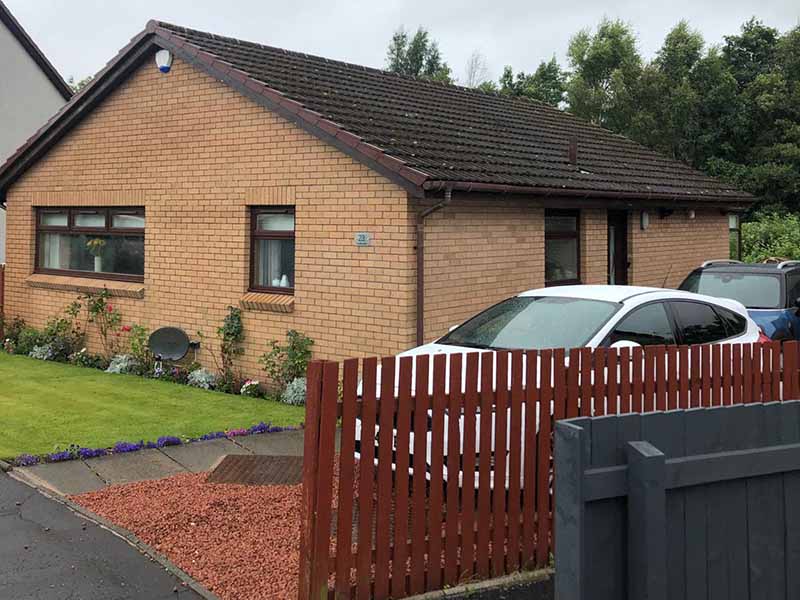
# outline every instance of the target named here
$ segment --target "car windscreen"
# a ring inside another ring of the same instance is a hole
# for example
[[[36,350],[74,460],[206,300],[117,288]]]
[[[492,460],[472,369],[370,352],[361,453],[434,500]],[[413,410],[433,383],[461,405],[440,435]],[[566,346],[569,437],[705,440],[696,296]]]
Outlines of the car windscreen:
[[[777,275],[756,273],[718,272],[693,272],[683,283],[679,289],[711,296],[734,299],[742,303],[745,307],[755,309],[783,308],[780,280]]]
[[[619,308],[619,304],[605,301],[576,298],[546,296],[534,297],[513,297],[488,309],[455,329],[437,342],[443,344],[490,349],[524,349],[571,348],[584,346]]]

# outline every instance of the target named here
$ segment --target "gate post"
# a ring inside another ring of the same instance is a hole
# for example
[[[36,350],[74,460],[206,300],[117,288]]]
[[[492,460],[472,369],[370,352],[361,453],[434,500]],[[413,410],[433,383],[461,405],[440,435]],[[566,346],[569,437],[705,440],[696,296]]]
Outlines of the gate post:
[[[554,502],[555,522],[555,547],[573,549],[560,555],[555,574],[555,583],[556,597],[560,600],[585,600],[586,592],[583,574],[585,570],[584,559],[585,504],[583,486],[584,471],[588,463],[587,456],[588,437],[583,428],[572,423],[561,421],[556,423],[555,432],[555,461],[554,470],[556,474],[554,495],[559,501]]]
[[[322,397],[322,381],[323,361],[313,361],[309,364],[307,375],[306,413],[304,427],[304,440],[302,510],[300,541],[300,554],[298,600],[311,600],[312,573],[315,523],[315,510],[317,498],[317,485],[316,468],[319,451],[320,421]]]
[[[634,441],[627,444],[626,449],[628,465],[628,600],[666,600],[666,459],[664,454],[646,441]]]

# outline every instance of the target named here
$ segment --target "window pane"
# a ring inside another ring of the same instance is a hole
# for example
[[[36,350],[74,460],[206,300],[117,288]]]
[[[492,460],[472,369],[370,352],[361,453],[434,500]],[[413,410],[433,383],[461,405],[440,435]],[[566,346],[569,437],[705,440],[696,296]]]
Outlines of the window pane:
[[[271,240],[256,240],[255,285],[263,287],[294,288],[294,263],[295,243],[293,239],[273,239]]]
[[[711,343],[726,338],[727,334],[723,322],[710,305],[695,302],[673,302],[672,305],[675,310],[677,319],[681,329],[684,344],[702,344]]]
[[[437,343],[486,349],[492,348],[521,349],[570,348],[584,346],[620,306],[609,302],[576,298],[550,297],[534,297],[522,296],[509,299],[486,310],[440,339]],[[563,326],[568,322],[570,327]]]
[[[729,310],[717,307],[716,311],[725,322],[729,336],[740,335],[745,332],[747,325],[746,319],[742,316]]]
[[[257,229],[260,231],[294,231],[294,214],[279,214],[263,213],[257,215]]]
[[[145,219],[143,215],[113,214],[112,217],[112,228],[137,229],[145,229]]]
[[[788,291],[788,304],[789,308],[794,308],[798,299],[800,299],[800,274],[792,274],[787,277],[786,283]]]
[[[577,232],[577,216],[573,215],[546,215],[545,220],[545,232],[550,233]]]
[[[578,243],[577,239],[552,239],[545,242],[545,280],[548,282],[554,282],[566,280],[573,280],[578,278]]]
[[[739,232],[735,230],[731,230],[729,233],[729,254],[732,259],[741,260],[740,236]]]
[[[643,346],[650,345],[670,345],[675,343],[671,325],[663,303],[654,303],[638,309],[623,319],[621,323],[614,329],[609,338],[609,343],[613,344],[618,341],[629,341],[637,343]]]
[[[68,224],[68,217],[66,212],[59,213],[47,212],[43,212],[41,215],[41,224],[47,226],[59,226],[66,227]]]
[[[105,228],[106,224],[106,218],[104,213],[77,213],[75,216],[75,221],[74,223],[75,227],[92,228]]]
[[[101,236],[88,234],[40,233],[39,266],[43,268],[117,274],[144,275],[144,235],[122,236]]]
[[[681,286],[682,290],[713,296],[733,299],[738,301],[748,308],[783,308],[780,280],[777,276],[768,274],[704,271],[694,273],[687,278]]]

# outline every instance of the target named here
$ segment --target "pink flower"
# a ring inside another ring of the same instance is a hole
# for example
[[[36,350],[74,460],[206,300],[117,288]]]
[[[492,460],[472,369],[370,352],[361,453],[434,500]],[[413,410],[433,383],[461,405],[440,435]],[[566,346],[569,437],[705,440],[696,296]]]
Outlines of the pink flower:
[[[126,333],[131,331],[131,326],[127,325],[125,325],[121,327],[122,332],[126,332]]]
[[[107,311],[110,313],[114,311],[113,306],[110,304],[107,305]]]

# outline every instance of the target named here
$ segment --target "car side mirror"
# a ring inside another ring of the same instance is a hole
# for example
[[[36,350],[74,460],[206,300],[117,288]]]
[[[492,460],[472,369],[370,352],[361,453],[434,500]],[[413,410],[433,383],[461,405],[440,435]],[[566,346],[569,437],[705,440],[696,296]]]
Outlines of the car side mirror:
[[[620,340],[610,345],[610,348],[615,349],[630,348],[634,348],[641,347],[641,345],[633,341],[627,340]]]

